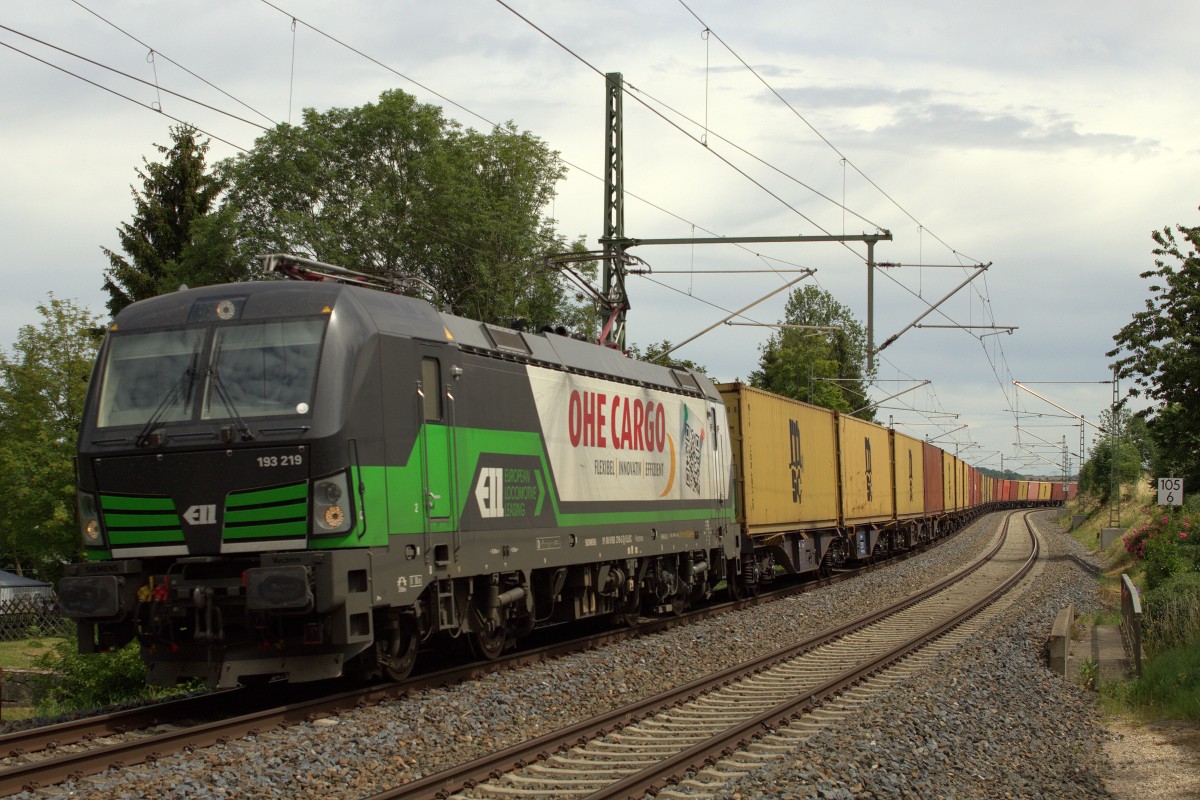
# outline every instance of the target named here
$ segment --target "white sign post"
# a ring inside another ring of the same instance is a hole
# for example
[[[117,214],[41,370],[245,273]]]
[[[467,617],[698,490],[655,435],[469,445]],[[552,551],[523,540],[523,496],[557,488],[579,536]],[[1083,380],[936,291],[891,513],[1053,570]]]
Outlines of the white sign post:
[[[1181,506],[1183,502],[1183,478],[1158,478],[1158,493],[1157,504],[1161,506]]]

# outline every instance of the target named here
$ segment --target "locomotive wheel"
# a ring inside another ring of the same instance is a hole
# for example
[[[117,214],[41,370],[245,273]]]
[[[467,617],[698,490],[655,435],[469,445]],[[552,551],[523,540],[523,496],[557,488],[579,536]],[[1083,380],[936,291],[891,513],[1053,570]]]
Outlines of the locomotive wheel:
[[[501,626],[491,631],[474,631],[469,634],[469,640],[476,656],[484,660],[493,661],[499,658],[503,651],[507,639],[506,630]]]
[[[384,663],[384,668],[389,678],[396,681],[403,681],[410,675],[417,659],[418,645],[418,637],[411,632],[406,631],[396,634],[398,641],[389,643],[389,658]]]
[[[622,620],[629,627],[636,627],[640,624],[641,614],[641,604],[640,589],[628,595],[624,601],[622,610],[619,612]]]
[[[682,616],[690,605],[690,594],[685,591],[672,595],[669,601],[670,611],[676,618]]]
[[[731,600],[736,601],[742,600],[747,596],[746,589],[743,585],[741,579],[741,563],[740,559],[735,558],[727,560],[726,575],[726,583],[728,594]]]

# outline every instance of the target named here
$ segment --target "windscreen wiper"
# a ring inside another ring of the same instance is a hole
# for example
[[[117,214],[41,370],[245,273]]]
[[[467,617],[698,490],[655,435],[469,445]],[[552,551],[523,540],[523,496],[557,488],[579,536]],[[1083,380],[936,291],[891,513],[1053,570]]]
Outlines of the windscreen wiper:
[[[175,382],[143,426],[135,439],[135,446],[140,448],[145,447],[151,443],[155,427],[167,411],[179,400],[185,405],[190,402],[197,372],[198,362],[201,342],[197,341],[189,365]],[[161,440],[153,443],[161,444]]]
[[[248,425],[239,414],[227,388],[219,374],[217,367],[223,346],[223,340],[218,338],[207,369],[207,373],[218,396],[234,421],[236,429],[242,441],[249,441],[255,438]]]

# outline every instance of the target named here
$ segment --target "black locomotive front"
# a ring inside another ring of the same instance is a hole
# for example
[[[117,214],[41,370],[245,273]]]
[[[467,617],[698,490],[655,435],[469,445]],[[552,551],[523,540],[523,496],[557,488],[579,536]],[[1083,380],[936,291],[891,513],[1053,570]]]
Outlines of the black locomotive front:
[[[345,286],[266,282],[184,291],[132,305],[115,319],[97,362],[80,435],[78,469],[80,526],[89,562],[71,566],[59,589],[63,611],[78,621],[81,650],[109,649],[139,637],[154,683],[201,675],[214,685],[232,685],[243,675],[287,672],[301,679],[339,675],[346,659],[372,642],[370,625],[357,622],[369,608],[365,565],[357,565],[355,553],[333,549],[356,531],[362,518],[353,485],[353,449],[346,446],[345,421],[348,398],[362,377],[354,366],[371,333],[360,309],[342,298]],[[360,586],[345,576],[361,574]]]

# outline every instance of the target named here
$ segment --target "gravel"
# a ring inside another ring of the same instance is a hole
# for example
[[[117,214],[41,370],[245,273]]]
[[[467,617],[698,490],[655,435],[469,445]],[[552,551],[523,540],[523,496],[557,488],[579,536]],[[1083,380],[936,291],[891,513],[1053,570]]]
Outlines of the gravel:
[[[935,550],[859,578],[754,609],[544,664],[498,673],[459,687],[421,692],[403,699],[271,731],[239,741],[67,783],[17,797],[157,798],[358,798],[496,750],[734,664],[882,606],[958,568],[980,552],[1003,518],[990,514]],[[1080,564],[1095,564],[1084,550],[1043,516],[1048,562],[1002,630],[969,643],[947,657],[941,667],[898,684],[892,696],[809,741],[790,758],[781,759],[728,787],[726,797],[832,798],[953,797],[1107,797],[1101,778],[1107,766],[1092,696],[1044,667],[1041,651],[1057,609],[1071,601],[1082,615],[1097,608],[1094,577]]]
[[[1047,633],[1058,609],[1072,602],[1083,615],[1098,609],[1095,580],[1084,565],[1098,566],[1085,549],[1042,518],[1047,564],[1028,592],[992,631],[950,653],[938,669],[918,674],[898,685],[887,699],[846,720],[836,730],[816,734],[794,754],[726,787],[730,798],[1109,798],[1103,779],[1110,766],[1102,748],[1105,736],[1092,696],[1072,680],[1048,671],[1042,657]]]

